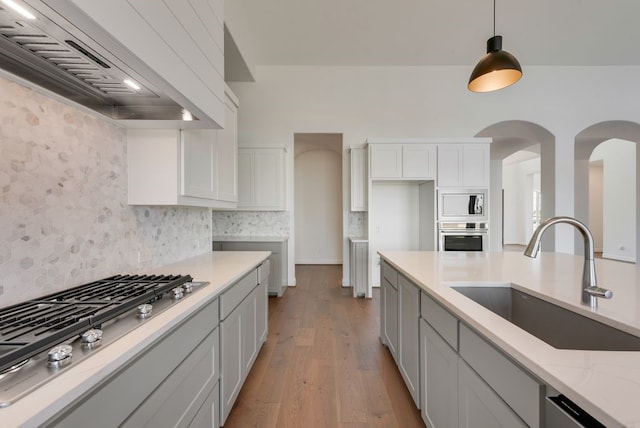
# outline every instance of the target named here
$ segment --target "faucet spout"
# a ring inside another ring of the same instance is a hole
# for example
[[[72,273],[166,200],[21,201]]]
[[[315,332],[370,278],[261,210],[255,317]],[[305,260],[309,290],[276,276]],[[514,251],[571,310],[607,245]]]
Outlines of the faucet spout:
[[[559,216],[547,219],[538,226],[534,232],[523,254],[533,258],[538,254],[543,233],[550,227],[555,224],[562,223],[570,224],[580,231],[584,241],[584,263],[581,290],[581,300],[583,304],[588,305],[593,308],[597,308],[597,298],[611,298],[613,293],[609,290],[603,289],[597,286],[594,257],[594,244],[593,237],[589,229],[583,223],[572,217]]]

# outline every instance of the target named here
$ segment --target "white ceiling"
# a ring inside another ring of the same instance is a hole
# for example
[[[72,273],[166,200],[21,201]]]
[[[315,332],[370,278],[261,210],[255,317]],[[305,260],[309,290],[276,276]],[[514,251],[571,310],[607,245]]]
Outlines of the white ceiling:
[[[255,65],[474,65],[485,52],[487,39],[493,35],[493,2],[489,0],[228,0],[240,3],[250,35]],[[496,34],[503,35],[503,48],[516,56],[523,65],[640,65],[640,0],[496,0]]]

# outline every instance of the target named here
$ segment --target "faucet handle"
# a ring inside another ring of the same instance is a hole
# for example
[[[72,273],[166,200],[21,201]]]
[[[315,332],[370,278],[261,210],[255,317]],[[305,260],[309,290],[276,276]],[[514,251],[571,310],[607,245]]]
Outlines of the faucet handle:
[[[593,287],[588,287],[584,289],[585,292],[594,297],[609,299],[613,297],[613,291],[595,286]]]

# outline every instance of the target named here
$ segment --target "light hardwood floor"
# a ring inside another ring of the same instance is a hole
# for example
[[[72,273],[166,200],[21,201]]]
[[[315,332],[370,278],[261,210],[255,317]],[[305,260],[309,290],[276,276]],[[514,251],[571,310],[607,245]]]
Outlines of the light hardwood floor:
[[[269,297],[269,335],[225,424],[225,428],[245,427],[319,427],[398,427],[407,428],[424,426],[420,417],[389,352],[379,341],[379,289],[374,289],[374,299],[355,299],[351,297],[351,288],[341,288],[342,266],[324,265],[297,265],[296,270],[297,287],[290,287],[281,299]]]

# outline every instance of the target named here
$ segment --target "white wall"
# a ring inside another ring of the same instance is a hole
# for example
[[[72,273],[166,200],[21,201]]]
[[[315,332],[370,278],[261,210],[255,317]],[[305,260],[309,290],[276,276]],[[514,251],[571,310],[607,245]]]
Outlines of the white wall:
[[[603,164],[602,160],[590,162],[589,171],[589,222],[588,226],[592,233],[594,241],[594,251],[603,252],[603,203],[604,189]]]
[[[423,67],[332,67],[310,66],[262,66],[256,68],[256,83],[230,83],[231,88],[240,100],[239,119],[239,145],[292,146],[294,132],[338,132],[343,134],[343,148],[362,146],[367,137],[470,137],[492,124],[508,120],[521,120],[533,122],[549,130],[556,137],[555,152],[557,163],[553,170],[556,180],[555,215],[574,215],[574,166],[574,137],[582,130],[598,122],[615,119],[637,122],[640,109],[640,78],[640,67],[526,67],[522,80],[515,85],[493,93],[479,94],[468,92],[466,85],[471,67],[457,66]],[[558,228],[555,234],[557,251],[573,253],[573,230]],[[293,202],[292,181],[292,156],[288,162],[287,191],[290,208]],[[343,176],[344,205],[348,206],[348,176]]]
[[[620,140],[609,140],[597,146],[592,155],[590,160],[597,160],[602,159],[603,163],[603,257],[632,262],[636,260],[635,225],[636,188],[635,184],[636,174],[636,144],[628,141]]]
[[[340,154],[330,150],[312,150],[301,153],[295,159],[295,264],[342,264],[342,160]]]

